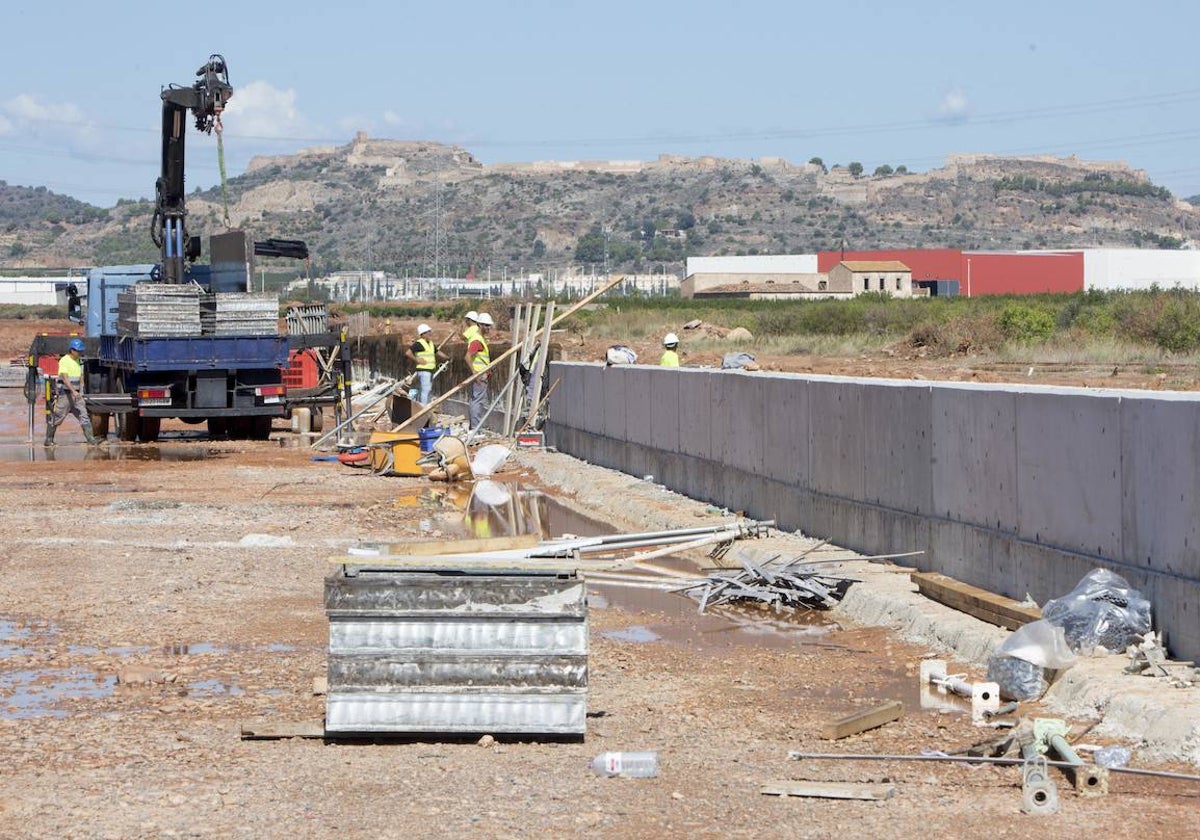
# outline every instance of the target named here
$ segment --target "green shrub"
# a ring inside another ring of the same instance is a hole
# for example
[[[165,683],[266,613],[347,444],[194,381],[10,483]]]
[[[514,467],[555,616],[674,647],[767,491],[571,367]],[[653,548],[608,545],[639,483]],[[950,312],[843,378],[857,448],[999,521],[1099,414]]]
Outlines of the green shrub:
[[[1151,328],[1151,333],[1154,343],[1163,350],[1176,354],[1191,352],[1200,348],[1200,305],[1194,297],[1181,298],[1165,301]]]
[[[1055,313],[1048,308],[1037,304],[1014,303],[1005,304],[997,319],[997,324],[1006,338],[1015,342],[1030,343],[1046,340],[1054,334],[1056,323]]]

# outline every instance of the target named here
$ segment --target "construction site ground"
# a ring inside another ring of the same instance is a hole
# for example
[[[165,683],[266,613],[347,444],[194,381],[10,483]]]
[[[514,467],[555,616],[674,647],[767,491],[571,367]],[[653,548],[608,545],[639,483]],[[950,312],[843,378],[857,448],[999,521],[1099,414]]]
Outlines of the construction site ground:
[[[981,657],[1004,632],[917,596],[902,567],[856,562],[830,569],[861,579],[832,613],[795,616],[754,609],[700,617],[694,601],[661,592],[591,585],[588,729],[583,741],[403,739],[370,741],[242,740],[243,723],[274,727],[320,722],[328,631],[321,598],[330,560],[355,544],[467,536],[457,494],[418,478],[395,478],[316,459],[279,420],[270,442],[209,442],[193,427],[167,423],[160,444],[87,447],[69,418],[51,454],[26,438],[26,408],[20,389],[0,389],[0,764],[0,837],[199,837],[559,836],[601,832],[627,836],[919,836],[1186,836],[1200,800],[1200,784],[1114,774],[1107,797],[1082,797],[1054,770],[1061,801],[1057,816],[1022,815],[1020,769],[931,763],[789,760],[787,752],[903,754],[961,749],[999,734],[974,725],[960,703],[923,705],[916,674],[922,659],[936,653],[972,679],[982,679]],[[547,452],[519,451],[505,481],[546,492],[555,501],[549,527],[576,531],[589,521],[627,532],[718,523],[726,514],[647,482]],[[1024,716],[1067,716],[1086,743],[1129,745],[1134,765],[1193,774],[1196,744],[1154,733],[1160,712],[1147,700],[1144,731],[1104,723],[1103,711],[1115,693],[1159,695],[1169,714],[1195,715],[1198,689],[1166,689],[1151,679],[1120,676],[1121,656],[1079,671],[1098,688],[1070,692],[1064,705],[1023,704]],[[890,784],[896,795],[882,802],[764,796],[760,787],[778,779]],[[650,779],[599,779],[586,766],[595,754],[620,750],[657,750],[661,773]],[[821,738],[829,721],[894,699],[906,704],[902,719],[841,741]],[[797,554],[815,544],[801,535],[777,534],[765,546]]]

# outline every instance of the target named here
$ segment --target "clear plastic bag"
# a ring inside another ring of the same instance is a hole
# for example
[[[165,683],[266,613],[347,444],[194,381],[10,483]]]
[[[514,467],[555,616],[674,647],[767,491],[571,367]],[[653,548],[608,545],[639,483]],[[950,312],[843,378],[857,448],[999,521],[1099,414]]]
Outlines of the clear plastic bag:
[[[1120,575],[1105,569],[1096,569],[1084,576],[1071,592],[1061,598],[1048,601],[1043,610],[1043,619],[1061,627],[1072,651],[1085,654],[1096,652],[1123,652],[1125,648],[1151,629],[1151,604]]]
[[[1029,700],[1039,698],[1047,689],[1053,672],[1071,667],[1077,659],[1068,646],[1062,628],[1042,619],[1022,626],[1012,633],[988,660],[987,680],[998,683],[1001,696],[1008,699]]]

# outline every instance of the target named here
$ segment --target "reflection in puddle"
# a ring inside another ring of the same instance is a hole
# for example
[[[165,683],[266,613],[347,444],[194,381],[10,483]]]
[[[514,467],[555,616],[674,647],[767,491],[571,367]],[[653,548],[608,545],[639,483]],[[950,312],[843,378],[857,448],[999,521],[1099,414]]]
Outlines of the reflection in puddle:
[[[0,444],[0,462],[117,461],[151,461],[174,462],[196,461],[222,457],[225,453],[217,449],[180,445],[132,445],[112,441],[99,446],[87,446],[81,441],[77,443],[65,442],[58,446],[47,448],[39,445]]]
[[[648,628],[640,625],[636,625],[631,627],[618,630],[605,631],[601,635],[607,638],[617,641],[636,643],[646,643],[658,640],[662,637]]]
[[[185,696],[196,698],[205,698],[229,696],[241,696],[245,693],[243,689],[235,683],[222,681],[214,679],[205,679],[190,683],[181,693]]]
[[[45,670],[25,670],[0,674],[0,719],[23,719],[47,716],[59,718],[66,717],[69,711],[57,707],[62,701],[84,699],[99,699],[112,696],[116,683],[116,676],[101,676],[91,671],[79,669],[49,669]]]
[[[21,620],[0,616],[0,660],[35,654],[37,645],[44,645],[49,637],[56,633],[56,628],[50,622]]]

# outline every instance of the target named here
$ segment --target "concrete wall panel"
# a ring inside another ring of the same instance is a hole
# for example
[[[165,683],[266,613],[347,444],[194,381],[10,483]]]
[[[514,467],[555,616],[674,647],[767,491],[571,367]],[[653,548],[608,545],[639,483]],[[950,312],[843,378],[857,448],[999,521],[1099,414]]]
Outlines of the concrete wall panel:
[[[876,387],[863,388],[864,465],[864,499],[869,502],[919,514],[931,513],[933,478],[930,435],[932,399],[930,386],[882,382]]]
[[[653,387],[652,370],[631,367],[621,373],[626,383],[626,436],[629,441],[648,446],[653,445],[653,405],[656,397]]]
[[[630,377],[625,376],[627,372],[618,367],[602,368],[600,377],[603,394],[602,410],[603,414],[603,427],[601,433],[612,440],[623,441],[627,440],[627,409],[628,399],[626,384]]]
[[[758,378],[762,387],[764,411],[763,425],[764,447],[763,473],[770,478],[807,490],[810,480],[810,422],[808,404],[810,381],[794,375],[760,374]]]
[[[712,400],[712,381],[717,374],[705,371],[665,370],[662,375],[674,375],[680,378],[679,387],[679,451],[685,455],[705,459],[712,457],[712,424],[711,420]]]
[[[1018,532],[1027,540],[1111,559],[1120,559],[1121,495],[1120,398],[1104,395],[1091,396],[1076,389],[1069,391],[1048,389],[1016,395]]]
[[[603,367],[595,365],[580,365],[577,369],[581,378],[582,402],[584,409],[581,425],[583,430],[596,434],[603,434],[604,412]]]
[[[714,375],[712,393],[712,459],[761,476],[764,466],[764,386],[762,378],[752,373],[727,372]]]
[[[932,503],[935,515],[995,528],[1015,534],[1017,526],[1016,481],[1016,421],[1015,392],[938,385],[931,389]]]
[[[657,450],[674,453],[679,451],[680,429],[680,384],[681,378],[675,370],[655,368],[638,372],[649,380],[653,397],[651,404],[651,443]]]
[[[860,381],[832,378],[812,379],[809,384],[810,452],[810,485],[813,491],[850,499],[863,499],[865,495],[864,478],[864,433],[862,409],[864,386]]]
[[[1122,518],[1123,558],[1132,565],[1200,579],[1200,411],[1200,396],[1181,396],[1175,397],[1128,397],[1121,400],[1121,432],[1123,513]]]

